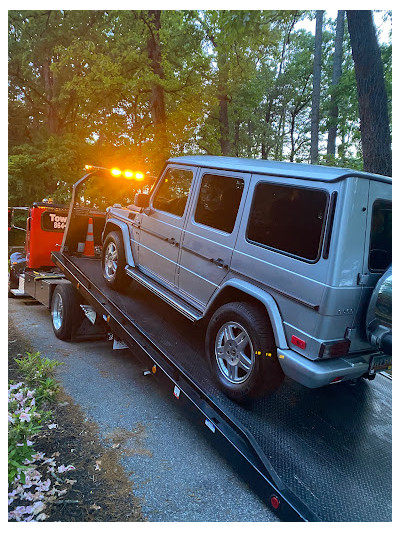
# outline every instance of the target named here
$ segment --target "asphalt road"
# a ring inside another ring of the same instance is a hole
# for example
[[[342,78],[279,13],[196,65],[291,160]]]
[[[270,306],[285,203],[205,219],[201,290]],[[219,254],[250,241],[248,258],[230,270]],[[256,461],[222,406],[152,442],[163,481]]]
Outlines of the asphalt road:
[[[132,482],[135,494],[142,502],[142,511],[147,520],[154,522],[243,522],[269,522],[279,520],[236,474],[233,467],[215,450],[207,439],[206,432],[190,423],[175,397],[162,389],[152,377],[144,376],[142,367],[128,350],[111,350],[111,342],[103,341],[68,343],[59,340],[53,335],[49,311],[42,305],[25,305],[22,300],[9,299],[9,319],[34,348],[50,359],[55,359],[66,363],[57,369],[57,376],[65,390],[84,411],[88,419],[95,422],[99,429],[99,435],[106,446],[113,434],[124,433],[129,436],[127,445],[119,449],[121,463]]]

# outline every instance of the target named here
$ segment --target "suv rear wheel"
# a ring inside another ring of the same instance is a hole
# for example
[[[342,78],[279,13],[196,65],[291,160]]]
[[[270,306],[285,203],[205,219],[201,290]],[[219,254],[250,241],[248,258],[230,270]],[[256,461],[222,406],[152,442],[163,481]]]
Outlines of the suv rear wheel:
[[[125,268],[126,264],[124,246],[121,234],[115,231],[111,231],[107,236],[104,242],[102,254],[102,262],[103,276],[110,286],[116,289],[120,289],[126,280],[125,275]]]
[[[209,323],[206,336],[206,352],[211,370],[219,386],[228,396],[237,401],[244,401],[248,399],[263,396],[277,389],[284,379],[284,375],[277,358],[273,332],[268,317],[254,304],[246,302],[233,302],[221,306],[214,314]]]
[[[54,290],[51,305],[51,313],[53,330],[56,337],[64,341],[70,341],[83,318],[83,313],[80,307],[80,303],[81,301],[78,293],[71,283],[60,283]]]

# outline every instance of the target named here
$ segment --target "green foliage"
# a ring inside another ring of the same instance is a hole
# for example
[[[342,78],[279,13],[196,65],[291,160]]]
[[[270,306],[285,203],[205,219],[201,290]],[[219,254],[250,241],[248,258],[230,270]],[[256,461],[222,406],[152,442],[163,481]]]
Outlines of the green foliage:
[[[52,401],[58,389],[58,385],[54,379],[54,368],[63,364],[63,363],[57,361],[53,361],[47,358],[43,358],[39,352],[31,353],[26,351],[26,355],[20,359],[15,359],[16,362],[28,386],[35,388],[36,392],[35,395],[38,407],[40,406],[46,401]]]
[[[54,401],[58,386],[54,378],[54,368],[62,363],[41,357],[39,352],[33,353],[28,352],[21,358],[15,360],[26,383],[21,382],[16,384],[12,382],[9,384],[8,403],[9,428],[8,435],[8,480],[11,484],[19,473],[23,483],[25,479],[24,471],[28,468],[27,463],[35,453],[31,439],[38,434],[44,422],[50,418],[51,412],[45,409],[48,404]]]
[[[149,11],[91,10],[27,10],[9,12],[9,205],[25,205],[49,196],[60,202],[68,201],[72,185],[82,174],[86,163],[107,167],[135,168],[155,174],[160,170],[166,156],[193,153],[220,154],[226,149],[231,155],[308,161],[309,152],[310,97],[312,89],[313,33],[299,27],[300,20],[314,17],[313,12],[268,10],[161,10],[160,29],[156,28]],[[338,155],[331,164],[359,163],[361,159],[359,144],[358,108],[350,44],[346,30],[342,79],[335,89],[339,107],[338,130]],[[330,85],[336,21],[326,20],[324,30],[321,100],[321,162],[329,162],[323,158],[325,139],[329,124]],[[388,94],[391,95],[391,44],[382,46],[382,50]],[[160,63],[157,71],[149,54],[149,42],[152,37],[160,46]],[[165,106],[164,124],[155,124],[154,105]],[[163,103],[153,101],[156,88],[162,93]]]

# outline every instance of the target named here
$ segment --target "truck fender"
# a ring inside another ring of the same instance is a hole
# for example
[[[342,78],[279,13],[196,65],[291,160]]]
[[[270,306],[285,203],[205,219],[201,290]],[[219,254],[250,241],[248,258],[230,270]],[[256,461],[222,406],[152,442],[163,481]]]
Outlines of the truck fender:
[[[129,230],[127,224],[115,218],[109,218],[106,223],[103,231],[102,238],[104,243],[104,236],[114,229],[115,225],[121,231],[123,238],[125,255],[126,261],[128,265],[134,267],[135,263],[133,257],[132,250],[130,244],[130,239]]]
[[[239,279],[232,278],[223,283],[223,284],[218,292],[214,294],[207,307],[207,311],[212,306],[213,302],[217,299],[219,294],[226,288],[230,287],[238,290],[251,296],[264,305],[269,317],[273,331],[277,348],[284,349],[288,349],[282,318],[275,299],[267,292],[254,286],[250,283]]]

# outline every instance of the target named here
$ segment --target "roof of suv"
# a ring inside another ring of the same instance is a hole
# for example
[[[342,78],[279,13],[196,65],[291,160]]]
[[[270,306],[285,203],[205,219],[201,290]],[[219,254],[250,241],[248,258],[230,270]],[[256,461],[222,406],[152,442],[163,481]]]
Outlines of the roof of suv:
[[[345,168],[276,161],[218,156],[199,156],[183,156],[170,158],[168,162],[180,164],[235,171],[274,175],[312,180],[331,182],[337,181],[351,176],[356,177],[361,177],[391,184],[392,178],[385,176],[363,172]]]

